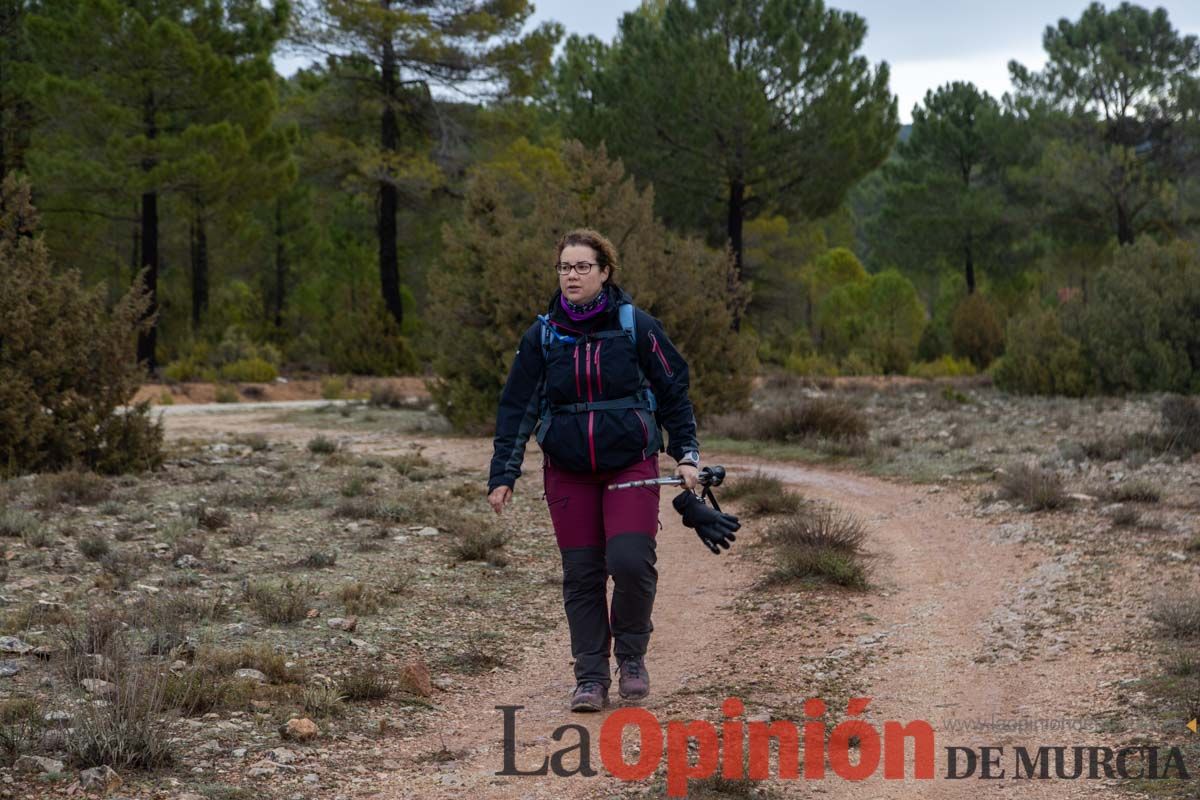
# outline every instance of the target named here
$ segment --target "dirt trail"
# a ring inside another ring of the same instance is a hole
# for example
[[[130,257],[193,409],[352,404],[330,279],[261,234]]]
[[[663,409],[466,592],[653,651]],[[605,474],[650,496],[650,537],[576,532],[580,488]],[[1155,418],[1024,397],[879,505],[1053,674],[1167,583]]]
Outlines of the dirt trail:
[[[867,665],[850,679],[853,695],[873,698],[866,719],[878,727],[886,720],[928,720],[938,732],[935,781],[903,782],[873,778],[856,784],[831,776],[822,782],[771,781],[782,796],[846,798],[918,798],[1020,796],[1073,798],[1117,796],[1104,781],[942,780],[945,745],[1008,745],[1003,766],[1012,775],[1011,745],[1115,744],[1096,732],[948,731],[946,720],[1088,717],[1116,664],[1092,656],[1098,630],[1113,641],[1123,636],[1119,624],[1093,626],[1086,637],[1065,627],[1049,644],[1025,640],[1032,618],[1047,603],[1064,564],[997,532],[997,521],[973,516],[973,503],[951,488],[904,485],[835,470],[710,453],[707,458],[738,475],[761,467],[807,497],[831,501],[865,520],[875,564],[873,589],[863,596],[834,593],[825,607],[802,593],[790,597],[808,609],[790,628],[760,626],[734,608],[765,570],[765,551],[741,547],[737,557],[709,555],[670,507],[671,490],[663,491],[658,553],[659,585],[648,664],[654,690],[645,707],[667,721],[673,702],[693,686],[712,685],[714,671],[728,666],[739,685],[786,674],[783,691],[796,709],[816,690],[812,662],[854,656]],[[635,787],[607,776],[599,760],[599,729],[608,714],[573,715],[564,709],[573,684],[565,619],[529,641],[522,659],[507,669],[462,681],[456,691],[439,695],[439,735],[392,743],[389,756],[402,766],[378,786],[382,798],[587,798],[617,796]],[[572,733],[562,743],[549,739],[555,728],[570,723],[586,726],[591,736],[592,765],[602,774],[592,778],[495,776],[502,766],[500,705],[524,706],[517,716],[517,767],[528,770],[577,739]],[[257,432],[298,441],[311,433],[300,426],[268,424],[269,415],[249,411],[202,419],[186,415],[167,418],[170,435],[199,435],[202,431]],[[492,449],[486,440],[421,437],[425,455],[461,467],[483,470]],[[352,448],[379,451],[407,446],[409,438],[366,433]],[[538,493],[539,453],[531,446],[520,491]],[[435,764],[427,756],[441,748],[464,754],[456,761]],[[719,722],[716,702],[704,717]],[[843,719],[843,709],[830,709],[833,721]]]

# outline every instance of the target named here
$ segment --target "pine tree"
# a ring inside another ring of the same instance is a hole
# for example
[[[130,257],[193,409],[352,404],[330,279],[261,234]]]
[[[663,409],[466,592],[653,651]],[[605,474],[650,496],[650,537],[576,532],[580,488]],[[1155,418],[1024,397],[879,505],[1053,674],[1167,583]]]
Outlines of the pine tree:
[[[521,31],[534,7],[526,0],[487,2],[454,0],[384,0],[312,0],[302,5],[300,39],[305,46],[327,56],[331,75],[356,82],[367,89],[378,133],[371,146],[360,139],[349,146],[357,156],[356,173],[373,182],[377,198],[376,230],[381,293],[387,309],[399,324],[403,319],[399,270],[397,217],[405,190],[421,191],[437,183],[439,175],[425,142],[437,111],[431,91],[442,86],[464,93],[473,85],[480,91],[521,96],[530,92],[549,65],[551,53],[562,32],[560,26],[549,22],[522,36]]]
[[[35,126],[34,110],[26,95],[26,84],[31,55],[24,29],[24,18],[31,13],[36,13],[40,4],[35,0],[6,0],[0,7],[0,182],[9,171],[24,169],[24,152],[28,149],[32,131]]]
[[[1011,236],[1011,223],[1006,214],[1003,179],[1006,166],[1005,140],[1011,133],[996,100],[970,83],[954,82],[927,92],[923,104],[914,107],[911,133],[907,140],[897,145],[895,157],[884,166],[885,206],[876,224],[875,239],[887,241],[887,259],[915,273],[925,273],[941,263],[960,265],[969,294],[975,292],[980,264],[993,265]]]
[[[40,190],[55,195],[61,208],[128,222],[128,216],[114,211],[137,201],[135,266],[145,267],[151,301],[146,318],[156,317],[160,254],[161,199],[168,193],[188,191],[202,203],[210,197],[244,188],[247,182],[279,170],[280,140],[265,125],[271,114],[270,88],[261,75],[270,43],[287,17],[282,0],[272,9],[263,9],[251,0],[199,4],[185,0],[122,2],[114,0],[79,0],[72,12],[30,16],[26,26],[41,75],[31,94],[49,120],[29,161]],[[138,339],[138,358],[153,369],[156,363],[157,326],[150,326]]]
[[[1038,190],[1052,199],[1051,206],[1066,228],[1099,220],[1121,245],[1131,244],[1140,232],[1183,227],[1196,222],[1169,201],[1181,178],[1194,175],[1200,159],[1194,140],[1200,128],[1200,36],[1182,35],[1172,25],[1165,9],[1150,10],[1125,1],[1111,10],[1093,1],[1075,22],[1064,18],[1046,29],[1042,38],[1048,64],[1037,73],[1014,61],[1008,67],[1018,91],[1017,108],[1029,119],[1043,118],[1050,141],[1043,158]]]
[[[858,52],[866,33],[866,22],[855,14],[826,8],[821,0],[700,0],[651,3],[622,17],[618,37],[610,48],[593,39],[571,38],[557,70],[552,101],[568,113],[570,132],[589,143],[604,142],[637,175],[654,183],[658,209],[668,224],[704,231],[713,243],[730,244],[739,276],[744,262],[744,222],[765,212],[817,219],[837,210],[850,186],[884,161],[899,130],[895,100],[888,88],[888,65],[872,68]]]

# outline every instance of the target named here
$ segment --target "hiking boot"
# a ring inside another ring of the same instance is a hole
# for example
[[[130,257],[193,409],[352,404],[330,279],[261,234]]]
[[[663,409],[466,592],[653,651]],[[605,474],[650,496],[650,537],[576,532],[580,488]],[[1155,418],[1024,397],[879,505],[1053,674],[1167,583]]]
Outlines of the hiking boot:
[[[620,660],[618,668],[619,674],[619,693],[621,698],[629,700],[639,700],[646,697],[649,692],[649,677],[643,657],[628,657]]]
[[[607,703],[608,697],[608,689],[598,682],[592,681],[586,681],[578,684],[572,695],[571,704],[571,712],[588,712],[601,711]]]

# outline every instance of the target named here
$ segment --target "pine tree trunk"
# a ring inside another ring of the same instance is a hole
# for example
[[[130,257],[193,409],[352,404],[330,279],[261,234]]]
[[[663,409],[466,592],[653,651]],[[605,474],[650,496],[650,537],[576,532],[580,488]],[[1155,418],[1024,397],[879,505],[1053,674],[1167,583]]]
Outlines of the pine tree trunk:
[[[150,301],[143,320],[150,318],[158,312],[157,288],[159,264],[157,192],[149,191],[141,195],[141,265],[147,268],[146,285]],[[157,368],[155,352],[157,337],[157,321],[146,330],[138,333],[137,358],[151,372]],[[156,138],[156,125],[154,119],[155,107],[153,93],[147,99],[144,108],[144,124],[147,137],[152,140]],[[144,159],[141,165],[143,171],[149,173],[154,167],[154,159]]]
[[[273,300],[274,308],[274,324],[277,330],[282,328],[282,310],[284,302],[285,282],[285,277],[287,269],[284,239],[282,208],[282,201],[277,198],[275,213],[275,235],[276,239],[275,260],[275,288]]]
[[[193,331],[198,329],[209,307],[209,282],[208,255],[205,220],[198,204],[191,223],[192,299],[192,315]]]
[[[1120,245],[1128,245],[1133,244],[1135,238],[1131,220],[1128,212],[1123,202],[1118,201],[1117,208],[1117,231],[1118,241]]]
[[[397,242],[397,226],[398,194],[395,185],[386,179],[379,182],[379,200],[377,226],[379,253],[379,265],[382,295],[387,308],[399,326],[403,318],[399,281]],[[381,119],[381,147],[385,153],[395,152],[398,145],[398,127],[395,109],[397,82],[397,67],[393,42],[388,38],[382,43],[381,86],[384,98],[384,106]],[[390,5],[390,0],[381,0],[381,6],[386,10]]]
[[[734,255],[734,271],[729,288],[731,293],[733,288],[733,279],[740,283],[743,269],[743,236],[745,184],[740,180],[734,180],[730,182],[728,217],[728,234],[730,245]],[[740,310],[733,315],[732,327],[735,332],[740,329]]]
[[[967,289],[967,294],[970,295],[975,292],[976,284],[973,254],[973,248],[971,235],[968,232],[964,246],[964,259],[965,277]]]
[[[158,229],[157,192],[148,192],[142,194],[141,205],[141,237],[140,248],[142,256],[142,266],[147,268],[146,281],[146,289],[149,293],[150,303],[143,319],[148,319],[158,311],[157,290],[158,268]],[[157,335],[157,322],[146,330],[139,333],[137,356],[139,362],[144,362],[149,371],[155,370],[157,366],[155,354]]]

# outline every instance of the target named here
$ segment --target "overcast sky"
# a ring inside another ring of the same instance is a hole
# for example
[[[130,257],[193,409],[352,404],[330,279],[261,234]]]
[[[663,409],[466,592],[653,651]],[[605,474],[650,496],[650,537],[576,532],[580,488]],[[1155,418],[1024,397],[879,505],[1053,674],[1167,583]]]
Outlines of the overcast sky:
[[[1011,88],[1006,67],[1010,58],[1036,69],[1045,62],[1040,40],[1046,27],[1064,16],[1076,21],[1088,3],[1084,0],[825,0],[829,6],[856,12],[866,19],[869,31],[862,51],[874,64],[884,60],[890,65],[892,91],[897,94],[901,121],[910,123],[912,107],[922,100],[927,90],[954,80],[969,80],[998,98]],[[608,43],[615,36],[620,15],[639,6],[639,0],[534,0],[536,11],[531,25],[550,18],[563,24],[567,33],[594,34]],[[1166,8],[1174,28],[1188,34],[1200,33],[1200,0],[1166,0],[1144,6]],[[280,58],[278,67],[288,75],[303,62]],[[1111,9],[1119,3],[1109,0],[1105,5]]]

